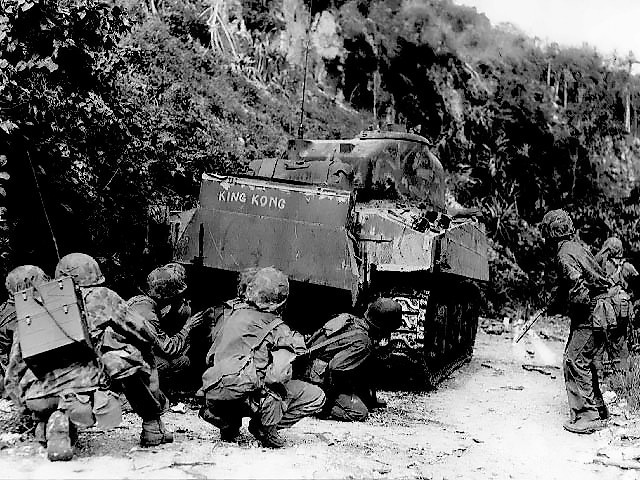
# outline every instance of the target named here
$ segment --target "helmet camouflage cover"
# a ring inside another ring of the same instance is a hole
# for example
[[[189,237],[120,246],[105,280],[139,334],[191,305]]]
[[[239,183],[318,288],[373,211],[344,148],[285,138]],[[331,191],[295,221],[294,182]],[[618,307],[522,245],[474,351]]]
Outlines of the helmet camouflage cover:
[[[402,313],[402,306],[397,302],[388,298],[380,298],[369,304],[365,314],[365,318],[370,325],[382,332],[387,333],[393,332],[401,326],[403,322]]]
[[[178,264],[172,263],[157,268],[150,272],[147,278],[148,295],[155,299],[169,299],[177,296],[185,292],[187,288],[186,279],[186,273],[183,267]]]
[[[72,253],[65,256],[59,261],[55,271],[55,277],[59,278],[63,276],[68,276],[72,277],[77,285],[84,287],[95,286],[103,284],[105,280],[98,263],[93,257],[83,253]]]
[[[604,241],[603,249],[607,249],[610,253],[612,258],[619,258],[623,256],[623,246],[622,242],[619,238],[615,237],[611,237]]]
[[[237,294],[239,298],[244,298],[247,288],[249,284],[254,278],[257,273],[260,269],[259,267],[252,267],[246,269],[239,273],[238,279],[237,290]]]
[[[576,232],[571,218],[567,212],[561,209],[551,210],[545,214],[541,223],[541,228],[543,236],[547,239],[559,239],[571,237]]]
[[[248,284],[246,288],[245,295],[246,301],[261,310],[271,312],[278,310],[286,302],[289,292],[289,284],[287,276],[279,270],[273,267],[268,267],[260,269],[256,272],[254,277]]]
[[[5,286],[8,292],[11,296],[15,293],[33,287],[35,287],[50,280],[42,269],[33,265],[22,265],[10,271],[6,277]]]

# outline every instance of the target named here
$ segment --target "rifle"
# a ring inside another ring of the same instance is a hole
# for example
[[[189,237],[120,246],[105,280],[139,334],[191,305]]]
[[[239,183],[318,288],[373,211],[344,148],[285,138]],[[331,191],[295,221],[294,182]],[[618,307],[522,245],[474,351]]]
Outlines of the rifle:
[[[522,330],[518,335],[514,343],[518,343],[524,336],[529,330],[539,319],[547,310],[547,309],[546,305],[536,316],[531,318],[525,322],[525,323]]]
[[[549,305],[556,301],[559,290],[555,290],[552,294],[551,298],[547,302],[543,309],[539,311],[536,316],[526,321],[521,332],[518,335],[514,343],[518,343],[530,329],[540,318],[544,314],[547,312]]]

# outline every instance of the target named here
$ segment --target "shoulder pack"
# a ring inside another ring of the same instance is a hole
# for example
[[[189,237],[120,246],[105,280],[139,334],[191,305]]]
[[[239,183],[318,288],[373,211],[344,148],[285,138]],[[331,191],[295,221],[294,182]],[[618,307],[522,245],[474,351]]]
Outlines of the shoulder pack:
[[[71,277],[63,277],[17,293],[14,296],[18,327],[19,340],[23,359],[34,372],[42,368],[50,370],[53,362],[67,358],[76,358],[80,355],[94,354],[82,302]]]
[[[247,394],[262,387],[262,382],[258,375],[254,360],[254,353],[262,344],[270,332],[284,322],[280,319],[275,319],[268,325],[250,348],[232,355],[216,362],[203,373],[203,390],[207,392],[211,391],[213,397],[217,400],[236,400],[244,398]]]

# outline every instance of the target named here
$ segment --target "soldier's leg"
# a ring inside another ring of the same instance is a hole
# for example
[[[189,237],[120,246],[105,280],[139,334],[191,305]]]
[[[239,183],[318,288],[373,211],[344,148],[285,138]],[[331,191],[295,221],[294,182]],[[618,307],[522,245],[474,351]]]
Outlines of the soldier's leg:
[[[572,413],[572,418],[578,418],[584,416],[597,416],[597,409],[595,401],[593,373],[594,349],[594,338],[592,329],[584,328],[579,328],[571,331],[564,355],[564,374],[569,406]]]
[[[597,373],[594,361],[597,357],[599,346],[592,329],[578,328],[571,332],[564,355],[564,368],[565,382],[571,414],[571,421],[564,423],[564,429],[576,433],[591,433],[604,427],[600,419],[600,414],[597,407]]]
[[[67,415],[62,411],[58,410],[60,397],[56,396],[50,396],[31,400],[26,400],[25,405],[37,417],[39,422],[36,428],[36,440],[46,445],[48,459],[52,461],[67,461],[72,459],[73,455],[73,427]]]
[[[360,397],[353,393],[339,393],[332,402],[330,407],[329,418],[342,421],[363,421],[367,419],[369,412],[368,408]]]
[[[274,448],[281,448],[284,444],[284,439],[278,434],[278,429],[286,428],[294,424],[302,418],[318,412],[322,409],[325,401],[324,392],[318,387],[300,380],[292,380],[286,384],[272,388],[263,388],[250,396],[247,403],[252,412],[249,430],[265,447]]]
[[[322,410],[325,402],[325,394],[321,388],[312,384],[299,380],[291,380],[284,386],[286,391],[286,396],[281,404],[283,408],[282,416],[280,420],[277,424],[277,428],[287,428],[295,424],[302,418],[313,415]]]
[[[238,435],[242,422],[243,416],[250,416],[251,413],[243,401],[222,401],[209,399],[205,397],[206,406],[201,408],[199,412],[200,418],[219,428],[221,440],[226,441],[234,441]]]
[[[189,381],[189,370],[191,362],[187,355],[181,355],[177,357],[169,359],[158,356],[155,357],[159,378],[160,384],[165,392],[171,397],[171,391],[183,389]]]
[[[602,330],[597,329],[593,331],[593,339],[594,343],[593,350],[593,359],[591,364],[592,382],[594,397],[594,402],[601,419],[608,419],[608,411],[602,395],[602,388],[605,387],[603,371],[603,364],[602,359],[605,352],[606,340],[607,342],[606,336]]]
[[[143,421],[140,442],[142,446],[151,446],[173,442],[173,434],[166,429],[161,419],[161,415],[165,412],[168,407],[168,400],[159,388],[158,374],[156,369],[153,369],[151,375],[147,376],[139,372],[135,374],[120,380],[126,397],[134,412],[140,416]]]

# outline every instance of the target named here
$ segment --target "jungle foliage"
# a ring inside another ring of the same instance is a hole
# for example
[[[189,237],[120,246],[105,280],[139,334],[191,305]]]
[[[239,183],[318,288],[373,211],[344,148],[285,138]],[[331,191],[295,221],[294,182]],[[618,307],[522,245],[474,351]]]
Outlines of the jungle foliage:
[[[0,155],[7,155],[10,175],[6,201],[11,247],[1,259],[1,271],[20,263],[37,263],[50,270],[57,260],[34,180],[35,173],[62,254],[81,249],[100,258],[112,283],[126,295],[135,293],[136,283],[164,254],[149,248],[147,240],[155,222],[167,214],[162,206],[185,207],[194,201],[202,171],[240,172],[249,159],[279,155],[298,126],[303,61],[282,47],[283,32],[294,30],[284,9],[295,5],[308,15],[311,0],[169,0],[141,2],[130,0],[0,0]],[[450,187],[461,204],[481,207],[491,240],[492,281],[485,291],[488,311],[543,302],[549,253],[544,250],[536,224],[548,208],[567,208],[575,217],[584,240],[598,246],[607,235],[618,234],[632,252],[640,250],[638,229],[639,197],[636,182],[639,147],[635,117],[639,80],[629,72],[634,58],[608,59],[589,47],[569,48],[541,44],[508,25],[492,26],[485,16],[447,0],[314,0],[312,30],[329,14],[337,26],[329,56],[312,45],[306,102],[306,134],[318,138],[350,137],[374,121],[387,118],[429,138],[451,178]],[[624,121],[631,117],[631,135]]]

